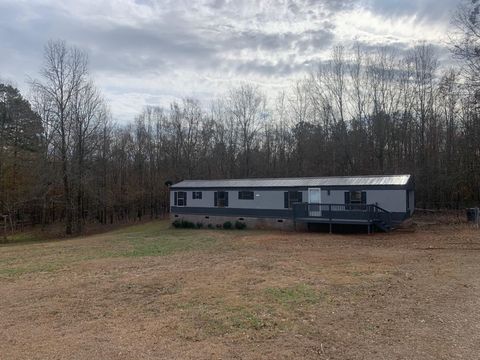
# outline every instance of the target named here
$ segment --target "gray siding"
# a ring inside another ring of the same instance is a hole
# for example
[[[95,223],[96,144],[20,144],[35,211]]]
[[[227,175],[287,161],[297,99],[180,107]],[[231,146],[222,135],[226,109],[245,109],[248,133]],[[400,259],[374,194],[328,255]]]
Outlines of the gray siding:
[[[254,200],[242,200],[238,199],[238,191],[229,191],[229,207],[234,208],[238,208],[245,209],[249,208],[262,209],[284,209],[284,191],[266,190],[259,190],[254,192]]]
[[[415,207],[415,199],[414,190],[410,190],[408,193],[409,198],[410,214],[411,215],[413,214]]]
[[[187,191],[187,203],[188,207],[213,207],[214,203],[214,192],[212,191],[205,191],[197,190],[202,192],[202,199],[193,199],[193,191]]]
[[[228,208],[237,209],[241,209],[280,210],[284,209],[284,189],[280,190],[254,190],[254,200],[242,200],[238,199],[238,190],[227,190],[229,194],[229,204]],[[367,204],[376,204],[389,212],[407,212],[406,203],[407,190],[367,190]],[[197,190],[202,192],[202,199],[193,200],[192,191],[187,189],[187,208],[214,208],[214,194],[215,190]],[[344,193],[350,189],[342,190],[330,190],[330,195],[327,190],[322,190],[321,199],[322,203],[327,204],[344,204],[345,198]],[[303,201],[308,202],[308,190],[301,190],[303,194]],[[174,191],[171,191],[170,196],[171,205],[174,206]],[[413,199],[413,190],[409,194]]]
[[[284,191],[276,190],[264,190],[254,191],[254,200],[242,200],[238,199],[238,191],[234,190],[226,190],[229,194],[229,208],[250,209],[284,209]],[[202,192],[202,199],[193,200],[193,191],[187,190],[187,207],[214,207],[214,192],[217,190],[197,190]],[[174,191],[171,191],[170,197],[171,205],[174,206]],[[303,191],[303,199],[307,199],[306,191]]]
[[[406,212],[406,190],[387,190],[389,191],[381,190],[372,190],[367,192],[367,203],[372,204],[377,204],[381,207],[388,211],[393,212]]]
[[[376,204],[388,211],[393,212],[406,212],[406,190],[370,190],[366,189],[366,200],[367,204]],[[344,190],[330,190],[330,195],[328,195],[328,190],[322,190],[322,203],[329,204],[345,204],[345,192],[350,190],[346,189]]]
[[[193,199],[193,191],[185,191],[187,194],[187,207],[213,207],[214,203],[214,191],[208,191],[196,190],[202,192],[202,199]],[[171,206],[174,206],[174,191],[170,191],[170,202]]]
[[[345,202],[345,194],[344,196],[345,191],[343,190],[330,190],[330,194],[328,194],[329,192],[328,190],[324,190],[322,189],[321,199],[322,203],[329,204],[344,204]]]

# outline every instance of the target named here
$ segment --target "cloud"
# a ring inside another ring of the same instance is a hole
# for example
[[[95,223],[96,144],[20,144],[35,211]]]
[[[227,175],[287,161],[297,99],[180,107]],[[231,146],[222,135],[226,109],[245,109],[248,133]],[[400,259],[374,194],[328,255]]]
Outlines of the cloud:
[[[223,40],[223,44],[230,50],[252,50],[254,51],[261,50],[273,52],[283,51],[287,52],[294,51],[302,53],[309,49],[316,50],[327,48],[332,44],[334,37],[333,31],[329,29],[321,29],[319,30],[307,30],[303,32],[294,33],[289,31],[276,33],[266,33],[258,30],[250,31],[245,31],[231,34]]]
[[[425,21],[431,23],[439,22],[440,23],[447,23],[452,13],[458,5],[460,1],[452,0],[392,0],[388,1],[382,0],[372,0],[367,2],[367,7],[374,12],[388,18],[405,17],[415,16],[420,21]]]
[[[122,121],[129,121],[145,105],[167,105],[170,100],[194,95],[206,102],[239,82],[251,81],[262,85],[267,93],[269,89],[289,85],[292,79],[303,75],[312,65],[328,58],[332,45],[357,40],[372,48],[386,46],[404,51],[423,38],[433,41],[446,31],[453,0],[391,0],[265,0],[260,2],[253,0],[107,0],[103,1],[83,0],[72,1],[50,0],[3,0],[0,4],[0,53],[9,55],[0,57],[0,76],[14,81],[27,92],[26,77],[37,77],[42,62],[43,46],[50,39],[64,39],[70,44],[83,48],[89,53],[92,75],[110,103],[114,116]]]

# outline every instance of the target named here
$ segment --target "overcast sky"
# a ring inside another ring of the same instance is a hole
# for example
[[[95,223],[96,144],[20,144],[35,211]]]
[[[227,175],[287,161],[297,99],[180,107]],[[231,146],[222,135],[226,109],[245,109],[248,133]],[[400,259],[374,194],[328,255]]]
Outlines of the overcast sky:
[[[92,75],[108,101],[116,119],[123,122],[130,120],[146,105],[167,105],[171,100],[194,97],[206,103],[229,87],[245,81],[254,82],[269,94],[284,88],[319,61],[328,57],[333,45],[342,44],[348,46],[355,40],[370,46],[389,46],[404,50],[423,40],[443,47],[451,15],[459,2],[455,0],[273,0],[255,1],[225,0],[77,0],[0,0],[0,78],[7,79],[26,91],[28,77],[37,77],[42,63],[43,47],[49,39],[64,39],[69,43],[86,49],[89,55]]]

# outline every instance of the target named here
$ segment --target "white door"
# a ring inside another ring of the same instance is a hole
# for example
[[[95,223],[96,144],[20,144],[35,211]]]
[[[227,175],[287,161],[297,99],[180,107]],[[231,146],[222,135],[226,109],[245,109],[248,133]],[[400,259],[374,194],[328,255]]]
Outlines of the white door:
[[[308,191],[309,214],[309,216],[316,217],[321,217],[321,189],[319,188],[309,188]]]

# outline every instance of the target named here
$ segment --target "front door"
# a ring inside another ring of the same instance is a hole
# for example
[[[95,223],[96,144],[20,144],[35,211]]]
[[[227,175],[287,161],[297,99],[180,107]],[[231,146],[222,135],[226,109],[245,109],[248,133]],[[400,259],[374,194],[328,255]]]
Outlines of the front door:
[[[308,190],[309,216],[314,217],[321,217],[321,189],[319,188],[309,188]]]

